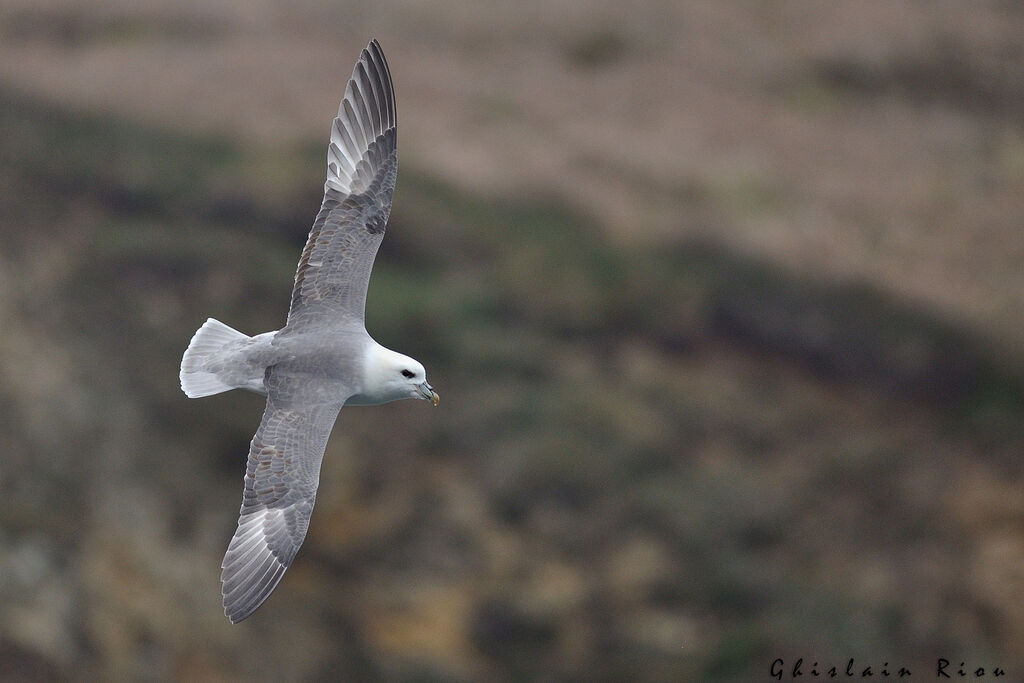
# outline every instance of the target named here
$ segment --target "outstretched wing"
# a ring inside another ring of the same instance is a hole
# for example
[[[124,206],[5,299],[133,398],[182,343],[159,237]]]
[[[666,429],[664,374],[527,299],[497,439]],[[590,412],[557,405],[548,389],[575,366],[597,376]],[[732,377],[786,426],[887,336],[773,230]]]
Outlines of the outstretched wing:
[[[306,534],[316,495],[322,458],[331,429],[344,402],[352,392],[336,383],[318,379],[276,378],[272,367],[267,373],[268,401],[261,423],[251,443],[238,526],[225,555],[222,565],[222,588],[225,613],[234,624],[252,614],[267,598],[275,588],[293,559]]]
[[[395,96],[388,66],[378,43],[374,40],[363,50],[350,79],[333,126],[328,151],[328,167],[324,198],[298,265],[286,330],[295,330],[329,319],[349,317],[362,324],[368,283],[373,262],[389,216],[397,171]]]

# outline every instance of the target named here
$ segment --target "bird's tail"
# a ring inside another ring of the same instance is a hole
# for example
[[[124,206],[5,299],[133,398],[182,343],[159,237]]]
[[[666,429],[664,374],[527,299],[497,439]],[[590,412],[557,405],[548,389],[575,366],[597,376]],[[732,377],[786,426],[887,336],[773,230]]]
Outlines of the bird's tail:
[[[221,380],[215,372],[211,370],[207,362],[226,345],[232,342],[249,339],[250,337],[210,317],[194,334],[182,358],[179,376],[182,390],[190,399],[217,394],[237,387]]]

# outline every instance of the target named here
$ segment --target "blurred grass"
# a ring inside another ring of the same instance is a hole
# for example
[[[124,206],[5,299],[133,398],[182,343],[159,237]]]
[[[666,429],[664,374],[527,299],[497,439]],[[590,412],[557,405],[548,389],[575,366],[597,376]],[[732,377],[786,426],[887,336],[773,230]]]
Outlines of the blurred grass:
[[[426,417],[407,406],[343,417],[344,448],[361,454],[352,466],[326,459],[320,507],[345,504],[341,481],[357,482],[356,504],[371,518],[376,505],[400,510],[378,535],[337,551],[313,528],[303,556],[331,587],[368,578],[402,581],[415,565],[441,566],[468,598],[464,662],[412,655],[397,665],[355,637],[344,662],[318,652],[317,675],[387,670],[407,680],[457,677],[466,669],[530,680],[553,668],[561,675],[738,681],[763,673],[776,651],[812,646],[827,660],[857,649],[916,651],[935,640],[998,650],[1003,631],[952,629],[941,617],[907,634],[917,605],[900,601],[906,587],[936,579],[918,565],[897,566],[881,599],[860,593],[858,557],[935,544],[956,549],[966,531],[935,522],[952,482],[922,500],[913,482],[958,471],[958,457],[982,467],[1010,467],[1024,445],[1024,384],[1017,358],[976,333],[861,284],[815,281],[705,242],[652,250],[608,243],[588,228],[585,218],[546,198],[479,199],[403,166],[392,219],[370,286],[366,325],[379,341],[423,360],[442,395],[442,408]],[[8,214],[3,235],[5,269],[38,288],[4,295],[13,319],[66,346],[78,365],[67,386],[95,405],[83,428],[54,425],[68,444],[48,454],[81,480],[68,506],[88,519],[106,472],[160,493],[180,536],[205,533],[197,509],[230,523],[242,458],[260,401],[220,397],[198,409],[180,397],[175,378],[181,349],[207,314],[253,334],[282,325],[295,261],[319,199],[323,159],[319,144],[284,150],[250,149],[224,138],[179,136],[129,122],[65,112],[7,90],[0,93],[0,189]],[[586,582],[581,602],[538,611],[523,597],[540,565],[569,562]],[[475,490],[484,504],[453,513],[426,472],[434,467]],[[667,610],[671,622],[699,624],[697,643],[666,646],[652,631],[653,610]],[[325,594],[321,608],[327,623],[372,621],[374,599],[364,598],[367,613]],[[30,532],[18,506],[29,496],[10,487],[3,526],[16,535]],[[82,625],[83,658],[104,672],[102,639]],[[579,639],[585,652],[574,669],[557,655]],[[771,201],[760,187],[736,188],[740,203]],[[264,620],[248,632],[262,645],[273,643],[274,627]],[[439,560],[433,533],[466,550]],[[9,447],[31,454],[35,436],[14,431]],[[36,271],[54,260],[38,257],[49,250],[64,256],[58,272]],[[7,385],[0,398],[17,404],[20,387]],[[28,456],[18,456],[24,474],[41,470]],[[101,463],[81,465],[82,448]],[[361,558],[374,570],[346,570]],[[183,642],[196,637],[186,616]],[[408,496],[407,512],[388,498]],[[513,548],[495,551],[496,534]],[[959,590],[938,582],[933,591]]]

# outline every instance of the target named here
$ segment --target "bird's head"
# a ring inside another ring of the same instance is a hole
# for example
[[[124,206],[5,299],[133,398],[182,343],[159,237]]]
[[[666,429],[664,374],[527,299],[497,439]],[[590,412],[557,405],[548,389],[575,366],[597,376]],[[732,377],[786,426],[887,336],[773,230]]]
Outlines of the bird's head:
[[[427,382],[425,367],[415,359],[374,344],[367,355],[364,373],[364,385],[361,393],[349,401],[351,403],[369,405],[409,398],[429,400],[436,406],[439,402],[439,396]]]

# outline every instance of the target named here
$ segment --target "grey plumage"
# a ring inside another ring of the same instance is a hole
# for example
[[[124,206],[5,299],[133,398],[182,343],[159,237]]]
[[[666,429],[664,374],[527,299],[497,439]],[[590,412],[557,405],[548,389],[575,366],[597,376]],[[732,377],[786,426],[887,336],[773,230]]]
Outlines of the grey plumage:
[[[437,399],[419,362],[380,346],[367,334],[363,324],[366,293],[372,265],[389,216],[397,171],[395,98],[388,65],[377,41],[371,41],[357,62],[332,127],[324,198],[299,261],[286,326],[279,331],[249,337],[211,318],[197,331],[183,357],[180,376],[182,388],[192,398],[239,387],[267,394],[266,410],[250,446],[238,526],[222,562],[223,603],[227,617],[235,623],[251,615],[277,586],[305,538],[315,500],[321,462],[333,424],[343,404],[375,404],[403,398]]]
[[[333,126],[328,153],[328,171],[323,201],[299,262],[286,329],[299,330],[311,323],[318,325],[325,315],[363,319],[366,292],[374,258],[382,239],[390,212],[397,171],[395,99],[388,64],[375,40],[362,53],[347,87]]]
[[[268,402],[261,423],[251,443],[244,482],[243,498],[237,530],[230,542],[222,564],[223,601],[226,614],[234,624],[248,616],[271,594],[292,561],[306,534],[316,495],[321,461],[332,426],[350,390],[342,385],[333,400],[325,395],[314,401],[304,392],[305,387],[271,368],[266,379]]]

